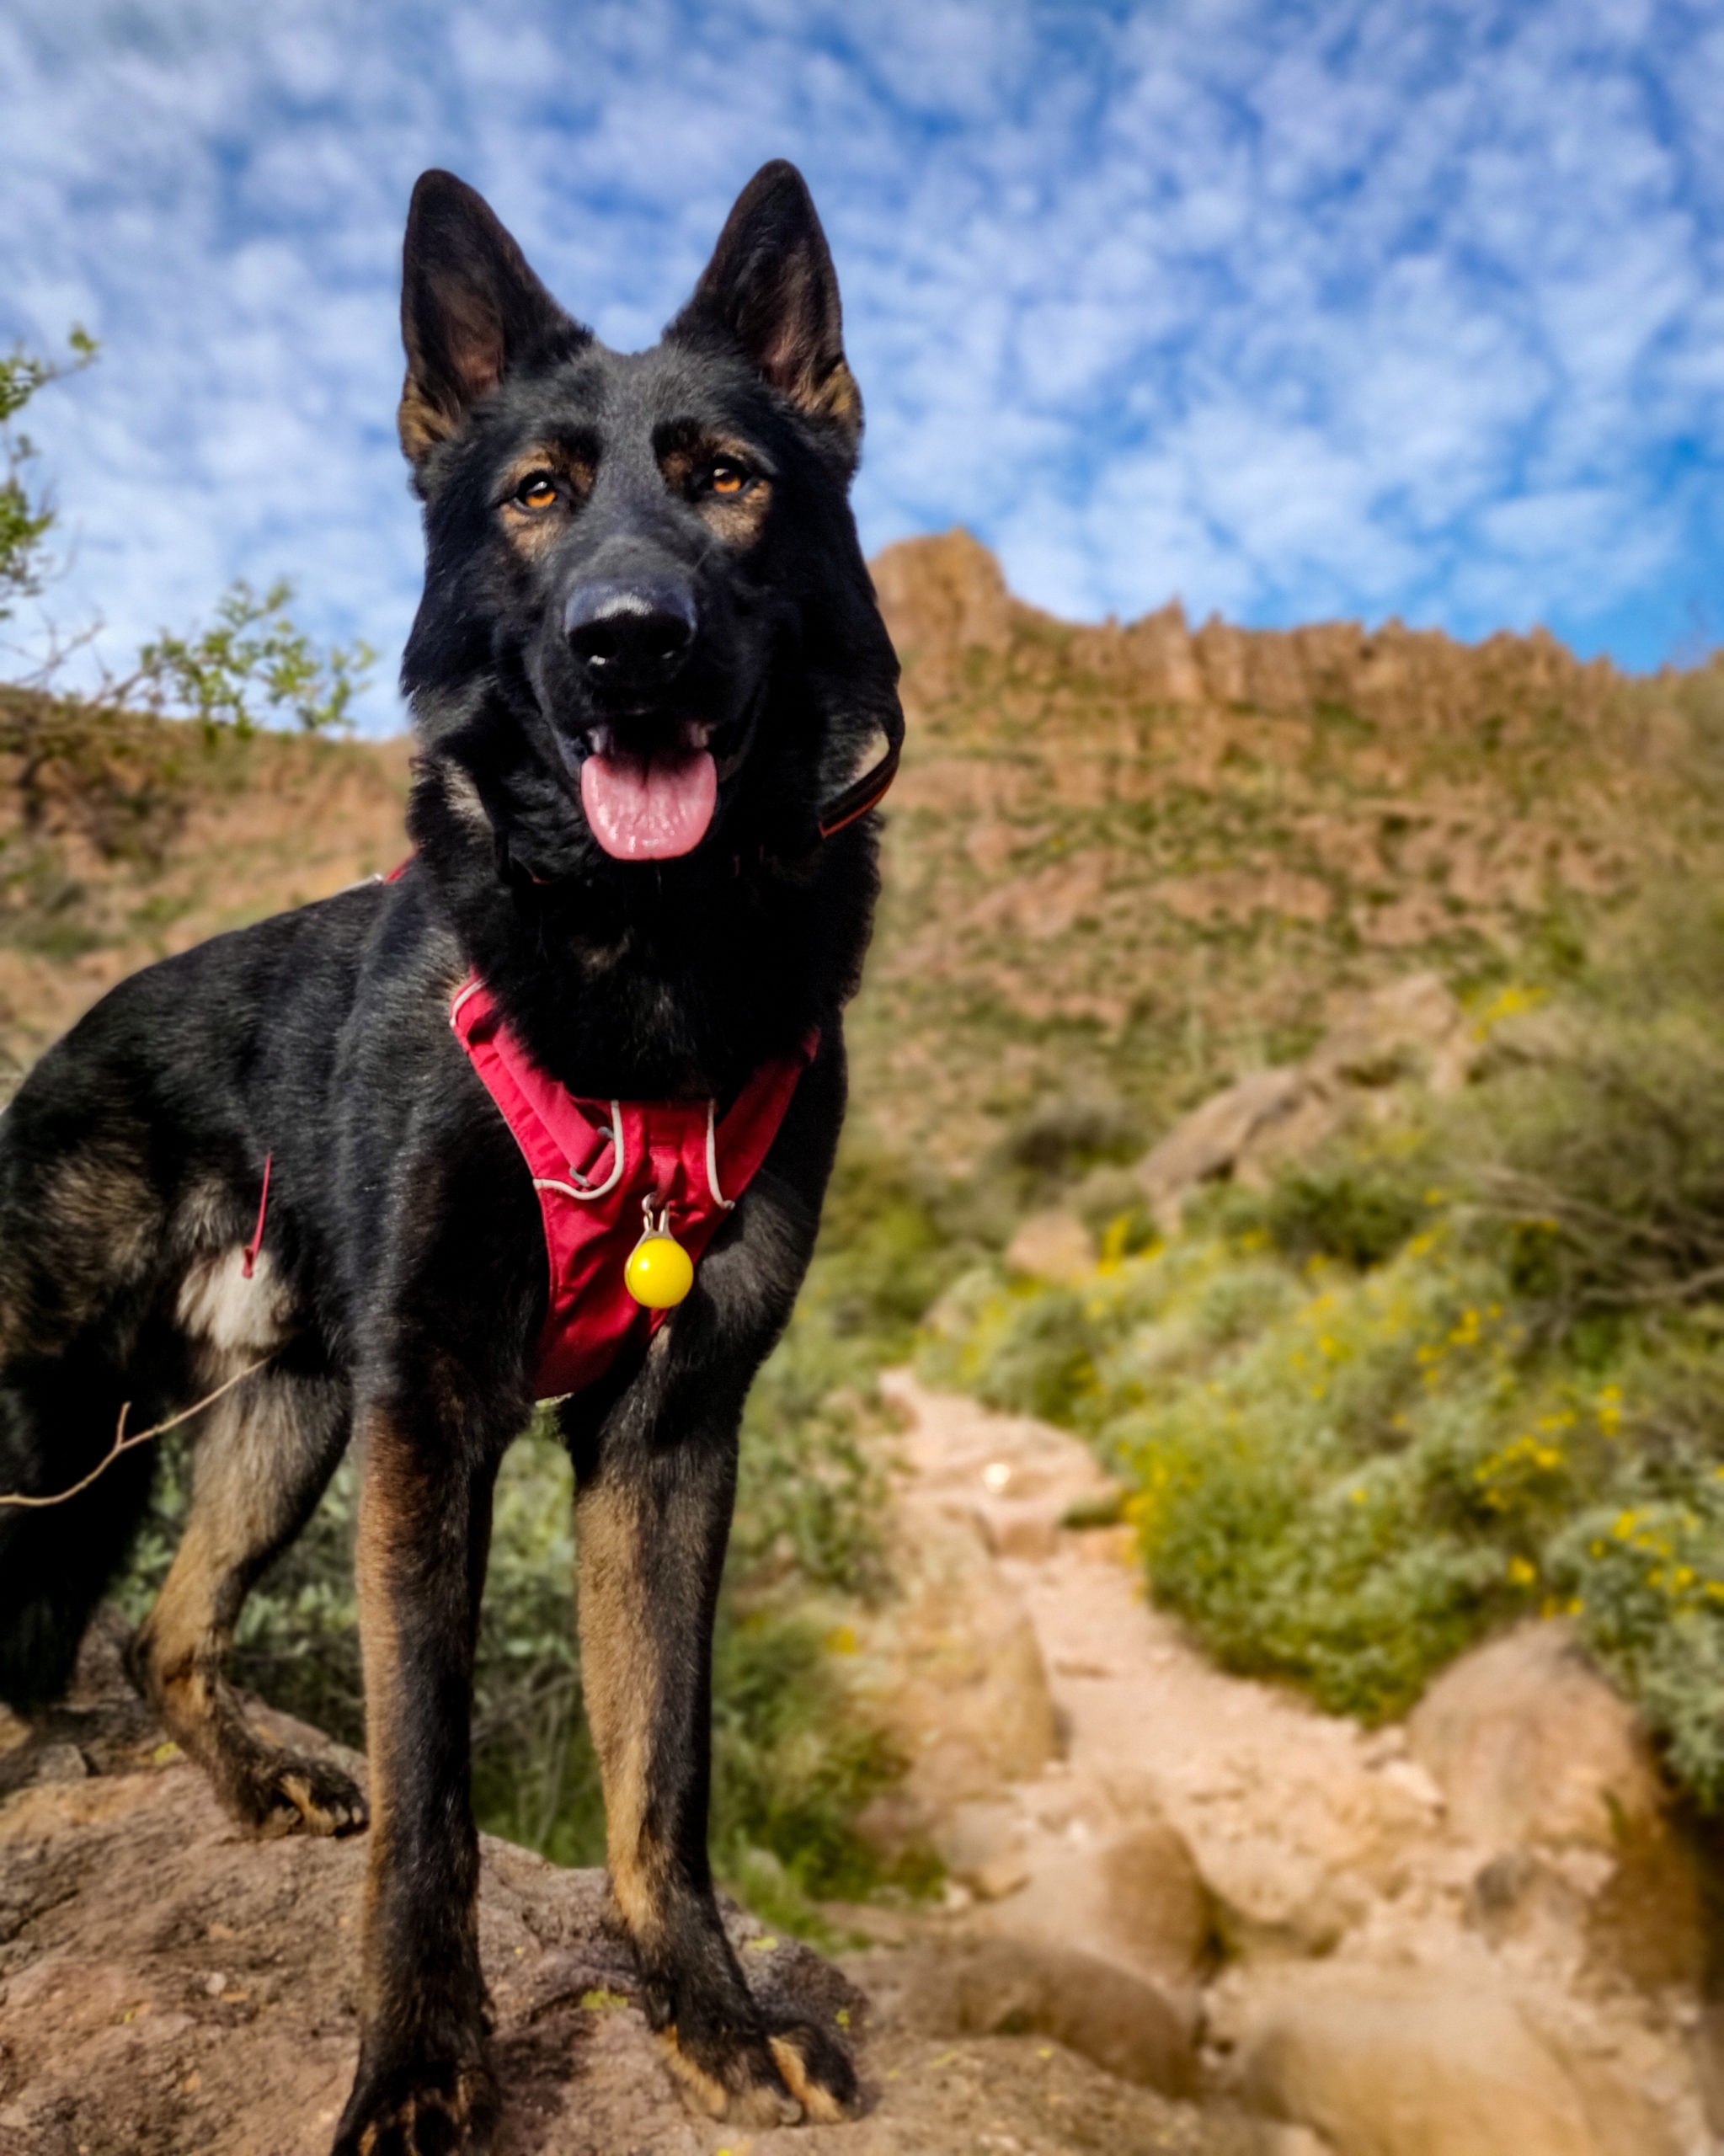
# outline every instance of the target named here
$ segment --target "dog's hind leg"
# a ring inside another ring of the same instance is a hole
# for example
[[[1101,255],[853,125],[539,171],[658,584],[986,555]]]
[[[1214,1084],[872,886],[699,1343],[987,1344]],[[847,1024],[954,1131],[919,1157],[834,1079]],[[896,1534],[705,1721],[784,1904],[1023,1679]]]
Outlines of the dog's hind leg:
[[[223,1805],[243,1825],[267,1838],[296,1832],[339,1835],[366,1824],[366,1802],[350,1777],[331,1764],[290,1753],[266,1742],[248,1722],[222,1668],[247,1593],[270,1560],[295,1537],[313,1510],[348,1440],[350,1403],[345,1382],[325,1367],[314,1347],[302,1340],[290,1344],[271,1367],[248,1378],[208,1410],[196,1444],[192,1513],[168,1577],[134,1647],[134,1672],[172,1737],[208,1771]]]

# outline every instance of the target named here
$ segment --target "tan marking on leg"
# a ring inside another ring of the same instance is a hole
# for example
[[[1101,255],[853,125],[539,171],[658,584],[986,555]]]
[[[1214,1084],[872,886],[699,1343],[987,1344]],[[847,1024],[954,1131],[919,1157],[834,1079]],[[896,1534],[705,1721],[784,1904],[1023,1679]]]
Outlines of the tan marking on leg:
[[[392,1840],[393,1803],[387,1768],[396,1748],[400,1715],[400,1654],[395,1616],[393,1569],[398,1551],[398,1514],[405,1500],[404,1447],[386,1417],[374,1415],[365,1433],[363,1481],[355,1534],[355,1576],[359,1608],[372,1820],[371,1844],[364,1895],[363,1923],[367,1937],[372,1935]],[[368,2020],[381,2013],[384,2001],[371,1995],[378,1973],[369,1954],[364,1962],[362,2015]]]
[[[723,2084],[709,2074],[681,2049],[674,2023],[660,2032],[659,2039],[666,2063],[675,2078],[681,2082],[707,2115],[718,2121],[725,2117],[730,2097]]]
[[[607,1859],[618,1908],[636,1940],[649,1945],[656,1933],[665,1881],[665,1854],[654,1843],[648,1825],[651,1738],[661,1688],[657,1652],[642,1619],[646,1593],[641,1577],[640,1546],[643,1528],[636,1499],[628,1492],[602,1485],[581,1498],[579,1507],[579,1606],[583,1694],[587,1717],[600,1762],[606,1813]]]
[[[160,1595],[139,1636],[136,1664],[144,1688],[174,1739],[208,1771],[223,1803],[244,1824],[268,1836],[300,1828],[334,1834],[363,1823],[364,1804],[344,1773],[322,1763],[295,1760],[254,1732],[222,1671],[250,1575],[261,1553],[278,1541],[305,1502],[307,1476],[318,1473],[288,1390],[264,1379],[237,1390],[208,1412],[198,1438],[192,1515]]]
[[[841,2122],[846,2115],[835,2096],[809,2075],[805,2063],[788,2037],[775,2035],[768,2040],[773,2057],[786,2083],[811,2121],[820,2124]]]
[[[280,1482],[283,1462],[272,1451],[270,1438],[292,1444],[293,1429],[282,1430],[265,1381],[229,1396],[208,1413],[199,1436],[192,1514],[166,1581],[140,1637],[141,1660],[147,1686],[176,1740],[209,1764],[221,1748],[224,1718],[243,1723],[220,1672],[240,1606],[234,1582],[249,1557],[273,1540],[286,1495]]]

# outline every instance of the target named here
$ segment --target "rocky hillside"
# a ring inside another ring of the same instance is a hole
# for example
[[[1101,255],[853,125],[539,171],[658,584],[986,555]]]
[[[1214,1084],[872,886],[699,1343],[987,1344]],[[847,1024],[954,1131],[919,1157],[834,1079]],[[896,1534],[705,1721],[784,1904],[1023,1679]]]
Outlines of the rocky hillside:
[[[1294,1059],[1317,1038],[1326,1009],[1349,993],[1433,964],[1460,989],[1510,972],[1651,868],[1715,837],[1716,807],[1692,789],[1693,755],[1724,690],[1719,670],[1631,683],[1603,660],[1584,665],[1543,631],[1465,647],[1440,632],[1335,622],[1285,632],[1245,631],[1214,620],[1193,632],[1177,603],[1126,627],[1074,627],[1010,598],[994,558],[958,531],[893,547],[873,567],[905,668],[910,734],[894,808],[886,913],[861,1025],[859,1093],[894,1144],[964,1167],[1039,1102],[1086,1096],[1122,1105],[1149,1133],[1239,1070]]]
[[[109,987],[136,968],[222,931],[332,892],[402,857],[407,743],[354,744],[275,735],[205,737],[194,725],[60,713],[41,699],[0,686],[0,1075],[28,1064]]]

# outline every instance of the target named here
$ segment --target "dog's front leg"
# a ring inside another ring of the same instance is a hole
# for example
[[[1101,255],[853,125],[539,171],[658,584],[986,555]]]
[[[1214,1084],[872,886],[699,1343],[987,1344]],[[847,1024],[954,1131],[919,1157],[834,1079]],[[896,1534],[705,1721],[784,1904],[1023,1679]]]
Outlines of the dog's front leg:
[[[497,2092],[486,2056],[487,2009],[475,1924],[479,1854],[469,1794],[471,1689],[477,1623],[488,1543],[495,1455],[467,1456],[428,1414],[379,1406],[365,1417],[365,1475],[359,1522],[357,1561],[373,1822],[364,1928],[360,2055],[355,2087],[335,2138],[334,2156],[475,2156],[488,2148],[497,2113]]]
[[[771,2025],[750,1993],[723,1931],[715,1902],[706,1845],[709,1781],[710,1645],[715,1599],[730,1516],[736,1462],[734,1418],[721,1411],[662,1448],[649,1445],[632,1459],[611,1456],[578,1498],[580,1627],[584,1697],[603,1774],[612,1890],[639,1958],[644,2009],[674,2070],[709,2114],[756,2127],[843,2117],[856,2096],[853,2070],[835,2034],[800,2020]]]
[[[697,1293],[655,1342],[641,1376],[586,1443],[576,1437],[579,1599],[584,1699],[603,1775],[612,1891],[638,1956],[644,2009],[673,2069],[708,2113],[751,2126],[841,2119],[855,2107],[855,2071],[835,2031],[795,2015],[767,2015],[751,1995],[726,1938],[716,1903],[707,1855],[712,1630],[735,1489],[739,1419],[749,1381],[787,1313],[812,1236],[811,1220],[797,1207],[788,1214],[757,1185],[739,1234],[704,1261]]]

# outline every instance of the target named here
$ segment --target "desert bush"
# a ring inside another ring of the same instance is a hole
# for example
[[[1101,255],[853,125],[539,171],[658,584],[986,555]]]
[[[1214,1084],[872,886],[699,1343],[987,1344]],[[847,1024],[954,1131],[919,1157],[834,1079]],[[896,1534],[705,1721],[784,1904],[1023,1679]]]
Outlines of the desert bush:
[[[93,363],[99,347],[82,328],[73,328],[68,339],[69,360],[56,361],[19,346],[0,358],[0,623],[12,618],[20,600],[38,596],[52,573],[46,547],[56,520],[56,510],[44,493],[32,488],[27,471],[37,455],[34,443],[13,423],[39,392],[51,384]]]
[[[1126,1160],[1142,1151],[1145,1137],[1140,1121],[1121,1102],[1099,1097],[1075,1096],[1041,1102],[1008,1131],[1001,1146],[1001,1163],[1017,1174],[1030,1197],[1059,1185],[1097,1164]]]
[[[1709,899],[1663,898],[1625,930],[1604,963],[1556,1012],[1561,1027],[1551,1048],[1502,1074],[1470,1118],[1476,1158],[1467,1162],[1469,1192],[1481,1213],[1510,1231],[1517,1286],[1561,1330],[1591,1313],[1683,1309],[1715,1300],[1724,1289],[1724,910]]]
[[[107,939],[89,918],[78,863],[128,862],[156,869],[183,825],[195,793],[191,781],[260,726],[291,723],[312,733],[346,728],[351,703],[376,661],[365,643],[320,648],[290,618],[291,585],[279,581],[261,595],[239,581],[218,601],[212,622],[191,633],[164,629],[116,674],[96,659],[99,622],[69,634],[40,603],[35,633],[24,644],[12,640],[23,601],[40,601],[63,566],[54,552],[59,509],[32,472],[37,451],[15,422],[36,394],[97,359],[95,342],[75,329],[63,363],[19,347],[0,356],[0,623],[11,680],[0,684],[0,777],[12,802],[0,819],[0,940],[43,956],[74,958]],[[86,662],[86,687],[74,694],[67,686],[75,654]]]
[[[131,670],[117,676],[104,670],[99,692],[70,698],[25,695],[6,707],[8,733],[22,738],[21,750],[0,734],[0,746],[27,756],[66,756],[68,741],[87,755],[101,718],[126,733],[138,712],[195,719],[211,740],[224,728],[242,734],[288,718],[311,732],[345,726],[351,701],[375,664],[376,654],[364,643],[321,650],[288,617],[291,585],[279,580],[260,595],[240,579],[222,597],[211,625],[192,634],[165,629],[141,647]],[[59,570],[50,550],[60,515],[56,503],[30,479],[36,447],[13,422],[41,390],[94,364],[99,347],[81,328],[68,335],[69,360],[57,362],[19,345],[0,358],[0,624],[13,620],[21,600],[39,598]],[[93,646],[93,628],[67,638],[51,620],[45,622],[45,650],[27,686],[48,689],[72,653]]]
[[[1430,1166],[1420,1155],[1422,1148],[1335,1148],[1310,1165],[1290,1167],[1262,1199],[1240,1209],[1246,1222],[1254,1213],[1274,1247],[1297,1261],[1326,1257],[1362,1270],[1384,1263],[1410,1240],[1426,1219]]]
[[[1548,1554],[1550,1577],[1581,1617],[1588,1642],[1623,1681],[1661,1740],[1672,1773],[1710,1812],[1724,1809],[1724,1492],[1713,1471],[1694,1478],[1677,1496],[1634,1500],[1633,1480],[1574,1518]]]

